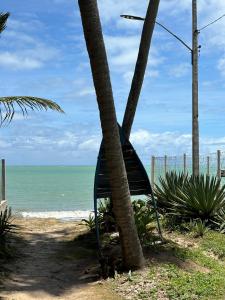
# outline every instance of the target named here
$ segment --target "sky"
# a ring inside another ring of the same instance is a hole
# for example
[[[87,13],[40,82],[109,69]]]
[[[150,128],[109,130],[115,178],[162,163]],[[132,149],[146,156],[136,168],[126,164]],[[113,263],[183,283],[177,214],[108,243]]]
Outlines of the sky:
[[[0,96],[30,95],[50,99],[57,102],[64,110],[66,114],[59,114],[55,112],[30,112],[28,117],[24,118],[18,110],[12,123],[8,126],[0,128],[0,156],[6,158],[8,164],[15,165],[95,165],[101,138],[101,131],[98,108],[82,28],[80,15],[77,1],[71,0],[2,0],[0,11],[11,13],[6,30],[2,34],[0,40]],[[192,112],[191,101],[191,55],[187,49],[160,27],[156,26],[154,32],[146,74],[132,130],[131,141],[143,162],[149,162],[151,155],[180,155],[185,152],[191,154],[191,116]],[[214,152],[218,149],[225,150],[225,17],[223,19],[201,31],[199,39],[201,50],[199,58],[199,103],[200,151],[203,155]],[[108,59],[118,122],[122,122],[137,56],[143,22],[121,19],[119,14],[130,14],[145,17],[148,0],[99,0],[98,4]],[[161,0],[157,20],[182,38],[191,47],[191,0]],[[225,13],[225,0],[198,0],[198,29],[202,27]]]

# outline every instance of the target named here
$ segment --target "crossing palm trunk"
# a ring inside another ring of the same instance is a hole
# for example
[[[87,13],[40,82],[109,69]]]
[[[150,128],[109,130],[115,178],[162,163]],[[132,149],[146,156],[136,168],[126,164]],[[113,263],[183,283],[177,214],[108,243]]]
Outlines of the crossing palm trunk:
[[[129,269],[143,267],[144,259],[136,228],[131,204],[129,188],[122,152],[117,122],[109,71],[99,14],[96,0],[78,0],[81,14],[82,22],[87,49],[89,56],[94,84],[96,93],[100,116],[105,152],[112,196],[113,209],[118,227],[120,236],[124,265]]]
[[[122,127],[125,134],[127,138],[129,138],[137,106],[142,86],[144,78],[146,68],[148,60],[149,51],[150,47],[156,19],[160,0],[150,0],[149,3],[143,27],[141,39],[138,56],[133,77],[130,91],[128,99],[124,117]]]

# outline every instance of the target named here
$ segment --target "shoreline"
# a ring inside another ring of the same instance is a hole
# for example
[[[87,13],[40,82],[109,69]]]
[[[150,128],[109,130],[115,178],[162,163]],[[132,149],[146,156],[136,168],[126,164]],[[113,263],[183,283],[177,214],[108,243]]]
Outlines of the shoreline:
[[[17,217],[20,217],[26,219],[53,219],[67,221],[80,221],[83,219],[88,219],[89,217],[89,215],[94,215],[93,211],[91,210],[76,210],[74,211],[39,211],[35,212],[33,211],[27,212],[29,211],[14,212],[13,215]]]

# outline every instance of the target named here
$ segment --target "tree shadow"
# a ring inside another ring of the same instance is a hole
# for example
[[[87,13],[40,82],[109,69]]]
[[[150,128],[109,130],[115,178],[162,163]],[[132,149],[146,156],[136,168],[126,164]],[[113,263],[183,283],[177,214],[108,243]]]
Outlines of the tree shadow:
[[[75,288],[79,288],[88,283],[95,281],[99,279],[99,266],[97,254],[97,248],[95,236],[92,232],[84,232],[74,238],[71,234],[71,230],[67,229],[49,231],[44,233],[30,232],[26,235],[20,234],[11,238],[12,249],[16,250],[16,256],[3,264],[3,266],[7,270],[7,276],[2,283],[1,289],[3,292],[0,299],[11,292],[44,292],[53,296],[61,296],[66,293]]]

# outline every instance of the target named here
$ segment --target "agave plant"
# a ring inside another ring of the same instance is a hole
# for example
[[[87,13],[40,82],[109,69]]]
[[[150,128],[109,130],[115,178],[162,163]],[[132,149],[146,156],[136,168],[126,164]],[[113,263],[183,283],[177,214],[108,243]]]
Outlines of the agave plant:
[[[11,208],[6,208],[5,210],[0,213],[0,259],[6,259],[12,257],[12,254],[13,252],[8,239],[7,237],[9,233],[14,233],[17,228],[17,226],[11,222],[13,222],[13,220],[11,212]]]
[[[23,115],[27,115],[28,113],[28,109],[33,110],[45,110],[49,109],[54,110],[59,112],[63,112],[63,111],[59,105],[54,102],[50,100],[31,96],[10,96],[8,97],[0,97],[0,126],[4,123],[10,123],[15,113],[16,107],[20,109]],[[0,33],[6,28],[6,24],[7,20],[10,15],[9,13],[0,13]]]
[[[225,186],[221,184],[220,180],[218,178],[201,175],[199,176],[187,176],[182,173],[178,174],[171,172],[166,174],[166,179],[160,178],[160,184],[155,186],[155,194],[157,198],[159,210],[168,216],[166,217],[170,222],[170,219],[177,224],[181,223],[182,221],[200,219],[208,224],[209,223],[213,224],[218,227],[223,231],[223,224],[225,221]]]
[[[173,203],[174,197],[177,193],[178,189],[182,190],[184,186],[188,180],[188,175],[187,175],[183,173],[177,173],[173,171],[169,172],[167,172],[165,178],[161,177],[159,178],[159,182],[158,186],[156,183],[154,193],[157,199],[157,203],[158,209],[164,212],[173,206]]]
[[[11,232],[11,234],[15,230],[17,226],[14,224],[12,224],[13,219],[12,218],[11,208],[6,208],[5,210],[0,213],[0,243],[4,242],[5,238],[7,235],[7,234]]]
[[[180,216],[191,218],[199,218],[202,220],[213,220],[216,216],[221,214],[221,212],[225,207],[225,186],[220,186],[220,180],[212,175],[212,177],[201,175],[199,176],[191,176],[190,179],[186,181],[182,189],[178,187],[176,194],[171,202],[172,206],[170,209],[170,212]]]

